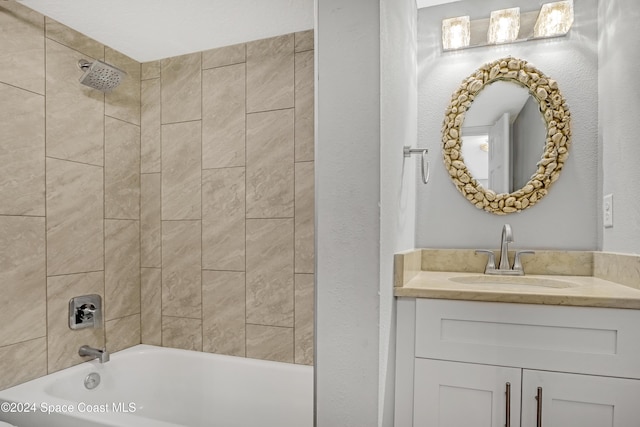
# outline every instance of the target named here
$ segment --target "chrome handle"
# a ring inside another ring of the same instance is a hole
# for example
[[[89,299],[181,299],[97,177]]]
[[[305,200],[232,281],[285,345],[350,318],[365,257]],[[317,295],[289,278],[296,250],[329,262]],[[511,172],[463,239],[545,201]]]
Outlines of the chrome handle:
[[[542,427],[542,387],[538,387],[537,390],[536,401],[537,399],[537,420],[536,427]]]
[[[489,250],[476,250],[475,253],[477,254],[484,253],[488,254],[488,261],[485,268],[485,272],[491,269],[495,269],[495,255],[493,251]]]
[[[510,421],[511,413],[511,385],[508,381],[506,384],[506,392],[505,390],[506,398],[506,420],[505,427],[510,427],[511,425]]]
[[[522,251],[518,251],[516,252],[513,266],[513,270],[523,270],[523,267],[521,263],[521,255],[524,254],[535,254],[535,251],[528,250],[524,250]]]

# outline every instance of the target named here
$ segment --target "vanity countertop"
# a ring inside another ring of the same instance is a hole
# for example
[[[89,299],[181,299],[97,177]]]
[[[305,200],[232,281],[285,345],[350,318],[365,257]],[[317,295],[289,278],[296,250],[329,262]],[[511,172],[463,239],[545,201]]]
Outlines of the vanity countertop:
[[[395,288],[395,297],[405,297],[500,302],[535,304],[640,309],[640,290],[610,281],[588,276],[531,275],[510,277],[506,276],[491,276],[475,273],[432,271],[420,271],[403,286]],[[545,286],[538,286],[533,284],[538,278]],[[458,283],[467,281],[472,283]]]

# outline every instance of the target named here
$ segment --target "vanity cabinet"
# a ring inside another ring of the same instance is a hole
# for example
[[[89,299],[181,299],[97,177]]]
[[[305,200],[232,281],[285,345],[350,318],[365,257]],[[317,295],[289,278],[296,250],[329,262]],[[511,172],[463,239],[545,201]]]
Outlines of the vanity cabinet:
[[[558,427],[630,427],[640,425],[640,408],[636,400],[640,395],[640,380],[552,372],[417,358],[415,362],[414,426],[427,427],[519,427],[553,426]]]
[[[397,316],[396,393],[396,427],[633,427],[640,426],[640,330],[640,311],[602,308],[572,307],[404,298],[399,298]]]

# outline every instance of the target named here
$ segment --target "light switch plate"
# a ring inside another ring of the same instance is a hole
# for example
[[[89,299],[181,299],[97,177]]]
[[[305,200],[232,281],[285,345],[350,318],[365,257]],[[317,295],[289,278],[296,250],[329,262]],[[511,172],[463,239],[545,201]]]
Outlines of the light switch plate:
[[[604,196],[603,203],[603,220],[605,228],[613,228],[613,194],[609,194]]]

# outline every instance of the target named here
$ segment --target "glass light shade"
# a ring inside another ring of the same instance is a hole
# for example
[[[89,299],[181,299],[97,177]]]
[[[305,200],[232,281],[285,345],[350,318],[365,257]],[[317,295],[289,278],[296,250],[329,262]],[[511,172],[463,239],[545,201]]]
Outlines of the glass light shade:
[[[559,1],[561,2],[549,3],[543,5],[537,19],[534,29],[534,37],[549,37],[563,35],[567,33],[571,27],[574,19],[573,1]]]
[[[520,8],[519,7],[494,11],[491,12],[490,23],[486,41],[490,44],[514,42],[518,37],[520,26]]]
[[[450,49],[456,49],[468,46],[470,41],[470,20],[469,16],[454,17],[456,18],[444,19],[442,22],[442,39],[443,49],[447,50]]]

